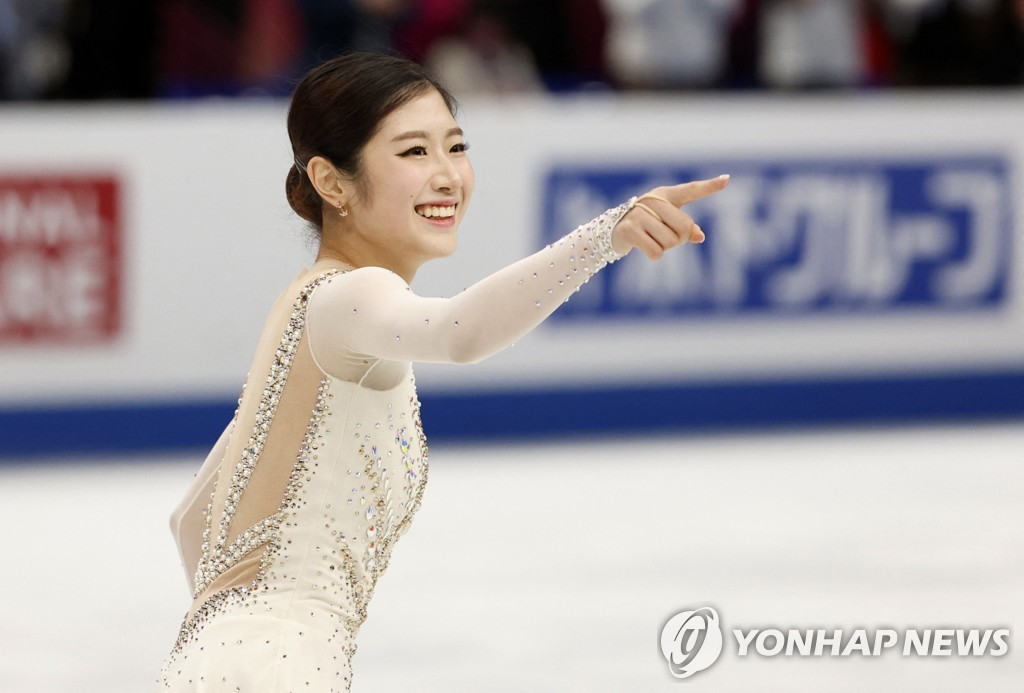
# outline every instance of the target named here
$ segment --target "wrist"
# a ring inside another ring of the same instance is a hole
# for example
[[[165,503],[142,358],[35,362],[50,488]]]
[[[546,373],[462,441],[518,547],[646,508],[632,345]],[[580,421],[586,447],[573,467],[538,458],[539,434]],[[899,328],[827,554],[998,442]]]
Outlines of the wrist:
[[[631,199],[619,206],[608,210],[596,218],[588,225],[592,227],[594,244],[597,255],[607,263],[612,263],[622,258],[631,250],[631,246],[623,242],[619,236],[613,233],[616,226],[625,214],[635,205],[637,198],[633,196]]]
[[[626,255],[631,251],[634,246],[631,245],[623,238],[621,233],[616,233],[617,226],[612,232],[611,239],[613,251],[621,257]]]

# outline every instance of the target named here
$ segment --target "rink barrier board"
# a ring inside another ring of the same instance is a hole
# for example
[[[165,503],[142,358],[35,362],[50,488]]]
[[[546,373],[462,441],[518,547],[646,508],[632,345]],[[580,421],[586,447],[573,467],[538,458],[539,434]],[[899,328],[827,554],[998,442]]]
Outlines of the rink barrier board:
[[[728,191],[687,206],[708,234],[708,242],[652,264],[637,252],[601,272],[539,328],[510,349],[469,368],[417,363],[428,436],[434,441],[584,436],[1020,416],[1024,370],[1024,217],[1020,192],[1024,160],[1024,96],[975,91],[926,95],[828,96],[795,99],[728,96],[489,100],[465,103],[465,122],[479,183],[460,238],[458,257],[427,264],[415,280],[420,296],[450,296],[632,195],[662,184],[730,172]],[[208,446],[226,421],[269,306],[312,257],[305,229],[282,196],[281,176],[294,162],[285,134],[285,101],[0,108],[0,458],[196,450]]]
[[[599,437],[777,428],[781,430],[834,425],[927,423],[1024,417],[1024,371],[980,374],[790,381],[644,387],[612,387],[518,391],[422,392],[424,428],[431,442],[517,441],[548,437]],[[0,459],[9,462],[31,458],[170,453],[186,453],[210,447],[234,412],[234,400],[207,399],[166,402],[151,400],[124,403],[0,409]]]

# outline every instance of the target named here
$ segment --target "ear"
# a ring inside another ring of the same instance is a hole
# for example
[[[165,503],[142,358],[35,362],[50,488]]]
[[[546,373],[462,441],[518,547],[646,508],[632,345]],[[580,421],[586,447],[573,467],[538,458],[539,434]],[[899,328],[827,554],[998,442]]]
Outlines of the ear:
[[[346,206],[348,197],[345,182],[335,166],[326,158],[319,156],[314,156],[308,161],[306,169],[309,178],[317,192],[328,205],[335,208]]]

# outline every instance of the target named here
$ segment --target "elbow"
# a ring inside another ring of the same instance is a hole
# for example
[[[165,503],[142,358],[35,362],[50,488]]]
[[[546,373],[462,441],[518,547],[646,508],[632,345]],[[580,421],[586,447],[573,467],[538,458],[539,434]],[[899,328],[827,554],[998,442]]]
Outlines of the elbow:
[[[173,536],[178,537],[183,516],[180,509],[176,509],[170,514],[168,525]]]
[[[185,502],[183,502],[175,507],[168,519],[169,528],[176,542],[178,541],[191,509]]]
[[[478,363],[486,358],[490,354],[482,349],[471,341],[466,341],[454,344],[448,351],[448,357],[451,363],[461,365]]]
[[[487,357],[484,355],[480,355],[470,352],[456,352],[451,355],[450,361],[454,364],[465,365],[478,363]]]

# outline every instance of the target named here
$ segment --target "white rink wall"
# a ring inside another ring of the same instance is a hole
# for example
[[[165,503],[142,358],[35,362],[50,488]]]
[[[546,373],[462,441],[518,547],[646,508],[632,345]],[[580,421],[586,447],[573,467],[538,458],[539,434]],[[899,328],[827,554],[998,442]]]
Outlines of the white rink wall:
[[[595,280],[550,321],[508,350],[474,367],[423,366],[416,369],[423,393],[444,393],[466,404],[475,394],[611,391],[657,387],[676,393],[739,384],[767,410],[787,400],[778,383],[855,383],[842,397],[868,408],[879,392],[856,384],[919,378],[941,394],[931,401],[990,399],[964,414],[1014,415],[1024,411],[1024,397],[1013,394],[1024,372],[1024,297],[1021,290],[1021,164],[1024,159],[1024,95],[971,92],[963,94],[800,97],[695,96],[464,101],[461,113],[479,183],[455,256],[424,267],[413,286],[423,295],[451,295],[633,193],[693,175],[733,174],[732,184],[718,199],[693,209],[711,240],[654,264],[632,256]],[[284,200],[283,181],[291,160],[281,102],[209,102],[161,105],[10,107],[0,111],[0,403],[10,427],[41,426],[49,407],[167,403],[221,402],[228,410],[244,378],[265,313],[278,292],[313,257],[302,226]],[[913,417],[914,400],[899,406]],[[951,403],[938,414],[957,415]]]

